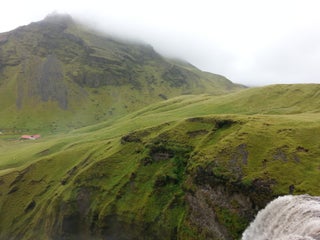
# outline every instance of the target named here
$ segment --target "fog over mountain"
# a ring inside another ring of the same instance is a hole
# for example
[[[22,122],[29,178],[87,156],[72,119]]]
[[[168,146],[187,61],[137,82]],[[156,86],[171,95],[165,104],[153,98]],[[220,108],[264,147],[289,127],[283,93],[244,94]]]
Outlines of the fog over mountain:
[[[119,1],[102,1],[98,0],[86,1],[61,1],[63,0],[41,2],[37,0],[21,1],[16,0],[3,3],[2,8],[0,32],[8,31],[25,23],[42,20],[47,14],[55,11],[70,14],[85,21],[90,21],[95,27],[114,34],[141,40],[154,46],[156,50],[165,55],[185,59],[203,70],[221,74],[236,82],[248,85],[263,85],[275,83],[320,83],[320,74],[317,69],[320,58],[320,17],[317,11],[319,3],[313,0],[305,1],[300,0],[292,1],[261,1],[245,0],[240,2],[234,0],[222,1],[180,1],[148,1],[144,0],[132,1],[125,0]]]

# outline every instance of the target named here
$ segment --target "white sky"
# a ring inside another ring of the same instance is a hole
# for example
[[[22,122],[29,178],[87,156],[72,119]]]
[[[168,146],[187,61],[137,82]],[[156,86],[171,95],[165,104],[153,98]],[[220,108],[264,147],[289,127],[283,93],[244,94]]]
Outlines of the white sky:
[[[0,32],[5,32],[34,21],[39,21],[52,12],[65,13],[88,20],[97,27],[113,34],[138,39],[150,44],[163,55],[181,58],[186,60],[203,70],[221,74],[235,82],[250,85],[263,85],[277,83],[320,83],[320,0],[314,0],[183,0],[92,0],[88,1],[80,0],[56,0],[52,1],[40,0],[11,0],[1,3],[0,26]]]

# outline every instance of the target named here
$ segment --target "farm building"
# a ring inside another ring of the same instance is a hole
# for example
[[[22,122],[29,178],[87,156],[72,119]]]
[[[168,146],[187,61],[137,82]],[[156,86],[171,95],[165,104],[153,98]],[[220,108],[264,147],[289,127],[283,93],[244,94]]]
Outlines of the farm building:
[[[37,134],[35,135],[22,135],[20,138],[20,140],[35,140],[41,137],[39,136],[41,135]]]

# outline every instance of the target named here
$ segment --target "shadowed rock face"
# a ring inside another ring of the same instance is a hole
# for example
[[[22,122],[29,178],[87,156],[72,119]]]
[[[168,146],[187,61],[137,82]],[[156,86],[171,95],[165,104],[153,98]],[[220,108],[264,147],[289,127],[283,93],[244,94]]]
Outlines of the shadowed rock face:
[[[67,88],[63,80],[63,73],[62,68],[58,60],[55,55],[49,55],[40,67],[38,82],[38,87],[39,95],[41,96],[41,100],[45,101],[52,100],[57,101],[59,105],[62,109],[67,109],[68,104],[67,95]]]
[[[19,76],[17,91],[17,99],[16,104],[18,108],[21,108],[25,99],[32,97],[39,97],[43,101],[56,101],[61,109],[67,109],[68,105],[68,98],[67,87],[64,81],[64,76],[61,64],[57,57],[54,55],[48,55],[44,60],[38,59],[32,62],[30,61],[25,61],[22,65],[22,69]],[[31,66],[36,62],[37,68],[35,71]]]

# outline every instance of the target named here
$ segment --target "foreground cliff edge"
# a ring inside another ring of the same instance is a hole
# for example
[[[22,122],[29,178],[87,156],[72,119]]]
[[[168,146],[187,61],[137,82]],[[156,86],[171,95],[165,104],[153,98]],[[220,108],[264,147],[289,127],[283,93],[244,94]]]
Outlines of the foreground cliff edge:
[[[166,101],[163,97],[149,105],[145,102],[136,109],[131,108],[117,115],[115,110],[107,117],[96,120],[81,118],[69,103],[65,110],[56,99],[35,101],[35,106],[51,109],[39,122],[36,115],[23,115],[24,111],[14,110],[20,106],[8,96],[18,96],[14,94],[3,95],[11,105],[2,110],[10,113],[1,120],[4,127],[0,139],[0,239],[228,239],[239,239],[259,211],[275,198],[282,195],[301,194],[320,195],[319,183],[320,155],[319,137],[320,123],[320,86],[316,84],[296,85],[278,85],[233,91],[239,87],[228,81],[224,82],[233,86],[230,92],[226,87],[218,92],[195,92],[181,95],[176,88],[163,80],[166,87],[158,91],[157,84],[153,85],[157,94],[173,91]],[[87,103],[91,112],[96,112],[92,106],[105,103],[100,101],[109,89],[116,90],[115,86],[109,85],[95,88],[80,85],[79,91],[86,91],[90,99],[95,94],[100,96]],[[32,141],[19,141],[20,131],[28,131],[38,130],[42,138]],[[72,113],[88,127],[74,129],[75,125],[69,126],[64,122]],[[16,64],[2,71],[8,78],[1,78],[1,82],[11,83],[10,71],[15,72]],[[140,97],[127,85],[127,99]],[[7,116],[15,116],[13,123]],[[59,129],[58,122],[65,126]],[[153,71],[159,71],[156,64]],[[55,119],[54,125],[51,121],[53,115]],[[41,128],[34,127],[41,122]],[[173,83],[180,79],[174,77]],[[120,86],[119,94],[124,88]],[[106,101],[109,105],[115,102]],[[27,100],[21,107],[28,104]],[[136,78],[143,83],[142,78]]]

